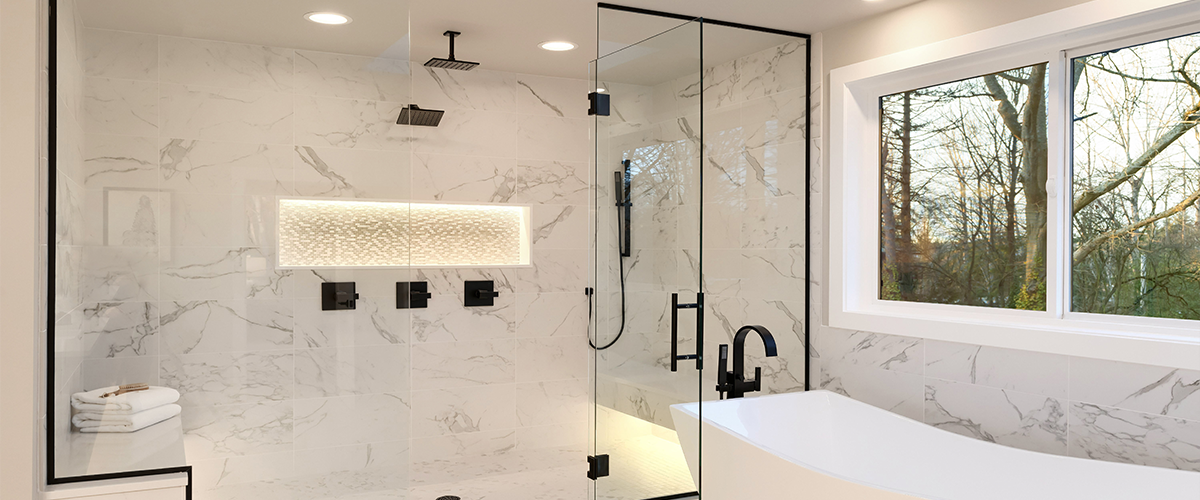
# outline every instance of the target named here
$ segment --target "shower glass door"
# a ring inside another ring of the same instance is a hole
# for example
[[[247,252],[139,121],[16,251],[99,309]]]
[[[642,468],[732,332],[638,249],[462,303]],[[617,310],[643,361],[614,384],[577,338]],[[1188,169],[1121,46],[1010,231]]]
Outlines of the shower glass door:
[[[593,455],[608,455],[609,475],[595,480],[593,498],[628,500],[659,498],[688,498],[698,490],[678,440],[669,405],[701,400],[698,327],[701,249],[701,112],[700,87],[702,62],[701,23],[600,9],[598,58],[592,65],[592,90],[609,98],[608,114],[594,117],[595,160],[594,169],[593,309],[590,324],[594,369]]]

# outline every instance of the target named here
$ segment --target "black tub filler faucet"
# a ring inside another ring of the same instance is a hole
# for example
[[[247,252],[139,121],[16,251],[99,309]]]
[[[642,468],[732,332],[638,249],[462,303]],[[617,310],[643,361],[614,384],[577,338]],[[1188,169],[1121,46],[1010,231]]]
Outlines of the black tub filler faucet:
[[[742,398],[746,393],[761,391],[762,367],[756,367],[754,379],[746,380],[744,376],[744,346],[747,335],[751,332],[757,333],[761,337],[765,347],[767,357],[777,356],[777,349],[775,341],[771,333],[764,327],[756,325],[747,325],[740,328],[734,336],[733,371],[726,371],[728,363],[728,344],[719,345],[718,374],[718,383],[716,388],[722,395],[721,399]]]

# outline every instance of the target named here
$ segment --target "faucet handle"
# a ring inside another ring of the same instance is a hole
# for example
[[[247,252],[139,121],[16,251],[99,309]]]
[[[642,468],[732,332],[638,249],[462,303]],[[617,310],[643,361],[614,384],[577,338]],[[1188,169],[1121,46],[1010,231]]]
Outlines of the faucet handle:
[[[727,371],[728,359],[728,344],[719,345],[717,384],[716,388],[720,395],[720,399],[725,399],[725,394],[729,388],[729,372]]]
[[[753,382],[754,386],[753,390],[757,392],[761,391],[762,369],[761,367],[755,367],[755,377]]]

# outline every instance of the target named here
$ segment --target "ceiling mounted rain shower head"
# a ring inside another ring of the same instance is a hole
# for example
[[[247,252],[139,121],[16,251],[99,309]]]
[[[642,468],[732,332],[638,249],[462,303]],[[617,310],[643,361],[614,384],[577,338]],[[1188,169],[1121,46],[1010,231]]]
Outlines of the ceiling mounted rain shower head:
[[[449,56],[447,59],[437,58],[432,58],[424,64],[427,67],[457,70],[468,71],[474,69],[480,63],[457,60],[454,55],[454,39],[462,33],[454,31],[445,31],[444,36],[450,37],[449,46]]]
[[[437,110],[421,109],[417,105],[413,104],[402,109],[396,123],[399,125],[424,126],[437,127],[441,119],[444,114],[444,110]]]

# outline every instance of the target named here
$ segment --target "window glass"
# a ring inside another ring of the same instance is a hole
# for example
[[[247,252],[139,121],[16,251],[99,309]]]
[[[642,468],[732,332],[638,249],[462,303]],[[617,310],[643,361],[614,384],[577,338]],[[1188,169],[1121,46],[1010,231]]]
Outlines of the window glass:
[[[1047,67],[1045,63],[881,97],[881,136],[880,299],[889,300],[1037,310],[1045,310],[1046,199],[1047,145],[1046,120]]]
[[[1200,35],[1191,35],[1072,59],[1073,123],[1072,284],[1072,310],[1082,312],[1173,318],[1200,319],[1200,132],[1195,128],[1200,116]]]

